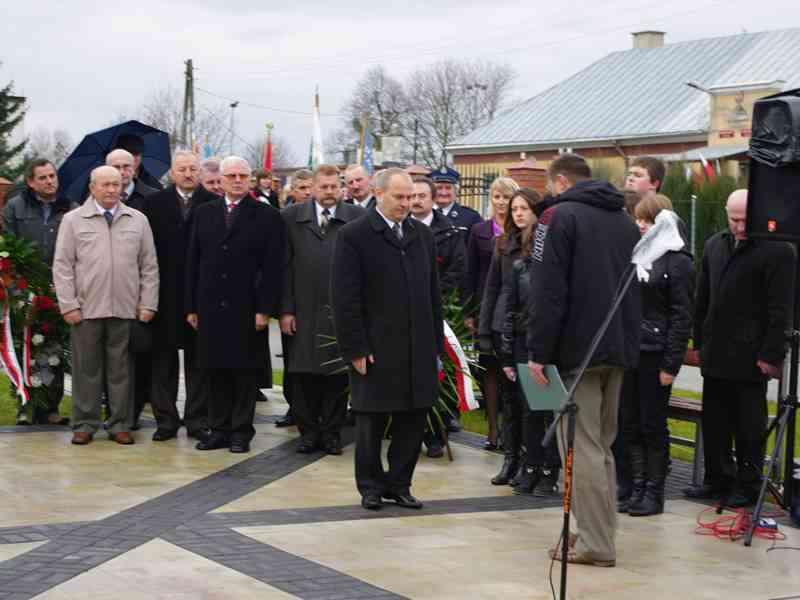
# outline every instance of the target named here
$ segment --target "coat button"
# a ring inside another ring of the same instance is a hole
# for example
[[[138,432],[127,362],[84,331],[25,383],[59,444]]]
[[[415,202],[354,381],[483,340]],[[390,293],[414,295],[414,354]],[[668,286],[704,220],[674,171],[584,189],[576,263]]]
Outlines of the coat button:
[[[226,251],[228,248],[228,247],[225,243],[222,247],[222,250]]]
[[[220,303],[221,308],[226,308],[227,306],[227,302],[223,300]]]
[[[227,273],[223,273],[221,276],[222,279],[227,279]]]
[[[404,256],[406,255],[404,254],[406,254],[404,250],[401,250],[401,255]]]

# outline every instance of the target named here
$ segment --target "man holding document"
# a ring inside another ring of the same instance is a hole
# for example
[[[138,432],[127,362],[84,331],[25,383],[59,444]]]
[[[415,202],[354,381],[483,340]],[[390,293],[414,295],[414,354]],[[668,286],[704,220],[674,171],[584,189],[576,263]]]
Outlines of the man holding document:
[[[591,179],[591,169],[581,156],[565,154],[554,161],[548,169],[548,188],[555,197],[552,205],[541,215],[534,234],[527,341],[530,376],[541,386],[549,385],[544,366],[554,364],[568,387],[612,303],[639,237],[636,226],[625,213],[623,195],[607,182]],[[572,530],[569,537],[568,562],[608,567],[615,566],[616,494],[616,475],[611,446],[616,437],[619,397],[625,369],[635,367],[638,360],[641,310],[638,285],[634,284],[628,292],[575,392],[577,411],[574,450],[574,485],[572,493]],[[557,435],[560,452],[564,461],[567,421],[563,420]],[[562,554],[554,548],[550,554],[559,560]]]

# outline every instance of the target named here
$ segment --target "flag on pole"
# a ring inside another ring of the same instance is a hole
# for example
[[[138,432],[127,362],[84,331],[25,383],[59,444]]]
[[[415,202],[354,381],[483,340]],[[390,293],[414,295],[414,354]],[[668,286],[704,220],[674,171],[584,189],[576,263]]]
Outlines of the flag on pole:
[[[272,172],[273,152],[271,136],[271,133],[273,126],[271,122],[266,125],[267,132],[267,136],[263,152],[262,158],[263,170],[267,172]]]
[[[705,158],[702,154],[698,154],[702,165],[703,170],[708,181],[714,181],[716,178],[716,174],[712,166]]]
[[[313,115],[313,124],[311,153],[309,166],[313,169],[324,162],[323,147],[320,118],[319,99],[318,86],[315,93],[315,99]]]
[[[363,145],[363,154],[362,165],[369,175],[372,175],[374,170],[373,147],[372,136],[368,125],[365,124],[363,128],[363,136],[364,140]]]
[[[209,142],[208,137],[206,137],[205,142],[203,146],[203,158],[208,159],[214,156],[214,150]]]

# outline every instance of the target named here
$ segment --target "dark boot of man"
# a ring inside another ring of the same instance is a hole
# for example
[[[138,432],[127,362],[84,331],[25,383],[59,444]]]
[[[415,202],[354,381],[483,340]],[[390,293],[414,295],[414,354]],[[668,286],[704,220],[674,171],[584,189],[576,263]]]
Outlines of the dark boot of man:
[[[628,458],[632,483],[632,488],[631,495],[626,499],[618,500],[618,513],[627,513],[631,507],[638,505],[643,500],[646,484],[646,477],[647,469],[644,446],[638,444],[629,444],[627,447]]]

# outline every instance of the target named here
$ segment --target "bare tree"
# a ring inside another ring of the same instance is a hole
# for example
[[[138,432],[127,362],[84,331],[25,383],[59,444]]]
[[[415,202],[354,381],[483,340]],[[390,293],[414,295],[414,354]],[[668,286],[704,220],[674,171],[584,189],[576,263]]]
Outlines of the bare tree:
[[[272,134],[273,158],[273,168],[285,168],[298,166],[297,160],[289,144],[282,136]],[[254,169],[261,169],[263,162],[263,153],[266,140],[265,136],[260,136],[250,143],[242,142],[244,146],[242,157],[246,159]]]
[[[490,121],[506,103],[515,77],[514,71],[510,67],[485,61],[464,61],[446,60],[418,70],[412,73],[406,86],[407,110],[404,115],[404,126],[401,131],[409,145],[416,149],[417,162],[433,167],[443,163],[444,148],[461,136]]]
[[[25,154],[27,159],[38,158],[45,158],[53,162],[56,167],[60,166],[75,146],[70,135],[66,130],[58,129],[52,131],[42,126],[35,129],[31,134],[28,141]]]

